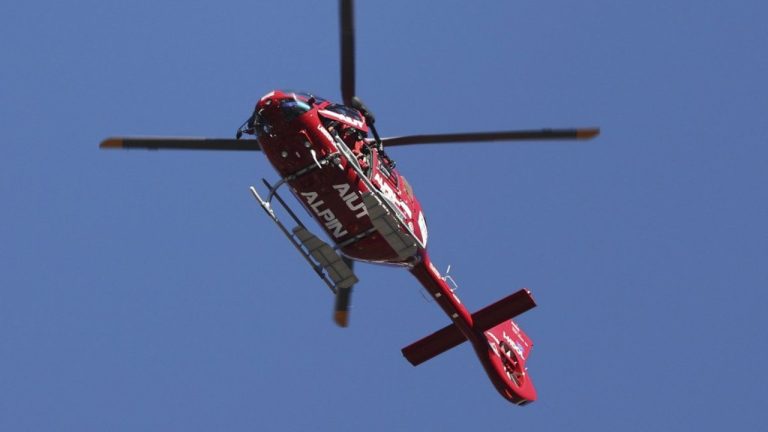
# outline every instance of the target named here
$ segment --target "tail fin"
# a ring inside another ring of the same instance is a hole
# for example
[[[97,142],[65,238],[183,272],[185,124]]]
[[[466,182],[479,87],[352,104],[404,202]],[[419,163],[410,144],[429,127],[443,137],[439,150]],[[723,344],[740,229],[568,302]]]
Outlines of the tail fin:
[[[475,344],[475,349],[488,374],[498,391],[506,398],[516,404],[524,405],[536,400],[536,392],[531,379],[527,372],[525,364],[533,344],[530,338],[511,320],[507,320],[485,332],[485,337],[487,341],[487,348],[479,347]]]

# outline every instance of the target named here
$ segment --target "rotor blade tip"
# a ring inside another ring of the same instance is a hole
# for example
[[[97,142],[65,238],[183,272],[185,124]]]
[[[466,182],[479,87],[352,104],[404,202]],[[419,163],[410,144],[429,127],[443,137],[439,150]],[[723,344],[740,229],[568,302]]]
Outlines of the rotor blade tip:
[[[107,138],[100,143],[99,147],[102,148],[123,148],[123,140],[118,138]]]
[[[348,325],[349,315],[348,311],[335,311],[334,314],[334,320],[338,326],[343,327],[347,327]]]
[[[577,132],[577,138],[580,139],[590,139],[600,134],[600,129],[598,128],[588,128],[586,129],[579,129]]]

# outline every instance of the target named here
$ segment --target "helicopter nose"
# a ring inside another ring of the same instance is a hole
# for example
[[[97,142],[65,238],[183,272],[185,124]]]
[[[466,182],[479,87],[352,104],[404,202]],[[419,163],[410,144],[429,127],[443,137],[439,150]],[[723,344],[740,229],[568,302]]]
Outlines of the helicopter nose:
[[[265,110],[271,108],[274,104],[274,99],[270,98],[265,99],[263,98],[259,100],[259,101],[256,105],[256,110]]]

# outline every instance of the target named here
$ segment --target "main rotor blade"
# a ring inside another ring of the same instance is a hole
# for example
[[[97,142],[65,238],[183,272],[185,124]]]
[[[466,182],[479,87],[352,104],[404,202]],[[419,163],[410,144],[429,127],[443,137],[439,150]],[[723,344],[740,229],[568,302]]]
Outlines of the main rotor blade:
[[[353,96],[355,96],[355,56],[354,23],[354,13],[353,0],[340,0],[339,4],[340,12],[340,39],[341,49],[340,53],[341,63],[341,88],[342,98],[345,105],[351,105]]]
[[[334,307],[334,320],[339,327],[347,327],[349,322],[349,306],[352,289],[352,287],[346,288],[339,287],[337,292]]]
[[[385,146],[392,146],[414,144],[445,143],[478,142],[503,141],[543,140],[566,139],[589,139],[597,136],[600,132],[599,128],[580,128],[578,129],[553,129],[531,130],[465,133],[443,134],[434,134],[416,135],[382,138],[382,144]]]
[[[261,150],[257,140],[249,139],[236,140],[238,139],[208,138],[180,137],[111,137],[102,141],[99,147],[106,149],[143,149],[154,150],[163,149],[186,150],[230,150],[257,151]]]
[[[350,301],[352,290],[354,285],[347,287],[339,287],[337,291],[334,306],[334,322],[341,327],[348,327],[349,317]],[[352,270],[354,269],[354,261],[342,255],[342,259],[347,266]]]

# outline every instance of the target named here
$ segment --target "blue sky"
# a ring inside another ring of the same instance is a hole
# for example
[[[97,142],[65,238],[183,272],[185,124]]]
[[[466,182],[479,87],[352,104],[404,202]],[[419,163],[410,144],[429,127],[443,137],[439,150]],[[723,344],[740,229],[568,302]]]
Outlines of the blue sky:
[[[431,256],[443,270],[450,263],[464,302],[473,311],[524,286],[531,288],[540,306],[518,320],[536,343],[528,366],[541,400],[521,409],[497,396],[468,347],[460,347],[414,369],[402,358],[399,349],[448,323],[437,306],[423,299],[418,283],[404,270],[360,265],[350,328],[342,330],[331,324],[331,295],[251,199],[248,186],[276,176],[261,154],[98,151],[98,141],[110,135],[232,136],[259,97],[274,88],[300,88],[339,101],[337,8],[335,2],[8,1],[0,7],[0,123],[4,141],[0,153],[0,430],[483,430],[755,430],[765,424],[768,279],[768,196],[766,192],[768,88],[766,7],[763,2],[494,1],[490,2],[360,2],[357,6],[358,92],[375,113],[381,135],[600,125],[603,135],[588,143],[473,144],[400,148],[391,151],[428,214]]]

